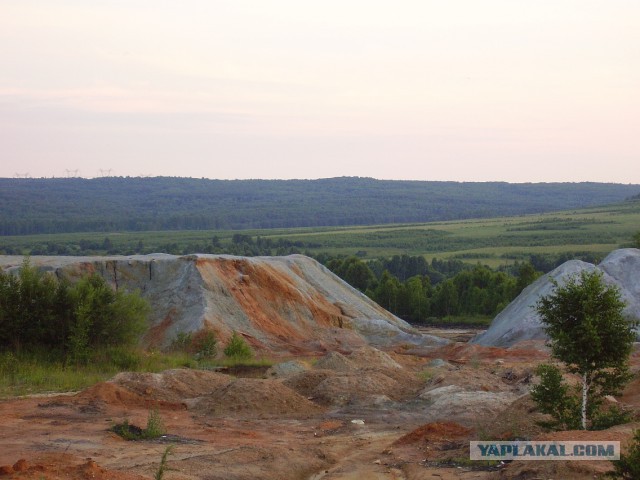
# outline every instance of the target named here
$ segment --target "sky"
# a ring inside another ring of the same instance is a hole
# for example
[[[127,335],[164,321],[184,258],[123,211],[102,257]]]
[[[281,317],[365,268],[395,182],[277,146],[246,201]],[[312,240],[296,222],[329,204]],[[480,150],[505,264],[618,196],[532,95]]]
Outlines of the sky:
[[[126,176],[170,176],[220,178],[306,179],[348,176],[411,180],[640,183],[640,3],[636,0],[366,0],[192,0],[0,1],[0,177]]]

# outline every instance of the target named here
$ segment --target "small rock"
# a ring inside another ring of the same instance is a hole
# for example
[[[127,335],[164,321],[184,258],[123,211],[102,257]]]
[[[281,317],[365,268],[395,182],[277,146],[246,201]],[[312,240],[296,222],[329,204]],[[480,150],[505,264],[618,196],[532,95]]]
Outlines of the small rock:
[[[373,463],[377,465],[380,465],[382,463],[380,459],[378,459],[373,462]]]
[[[355,420],[351,420],[352,425],[353,424],[360,425],[364,425],[365,423],[365,421],[361,419],[353,419]]]

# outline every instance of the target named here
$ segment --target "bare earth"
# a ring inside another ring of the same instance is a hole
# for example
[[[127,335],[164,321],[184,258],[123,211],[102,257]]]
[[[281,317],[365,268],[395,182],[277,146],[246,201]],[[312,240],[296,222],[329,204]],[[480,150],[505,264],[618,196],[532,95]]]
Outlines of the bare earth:
[[[367,346],[348,355],[332,353],[318,359],[299,358],[295,366],[265,372],[237,371],[235,376],[217,372],[175,370],[157,374],[123,374],[75,395],[56,395],[7,400],[0,403],[0,477],[32,479],[150,479],[156,474],[162,453],[172,444],[165,480],[191,479],[443,479],[595,479],[611,468],[610,462],[514,462],[491,469],[468,461],[470,440],[527,438],[606,439],[629,441],[635,423],[600,432],[564,432],[544,435],[534,421],[539,418],[527,396],[533,368],[548,356],[540,342],[503,349],[456,343],[417,356],[400,352],[382,352]],[[108,429],[124,420],[144,428],[150,408],[157,408],[169,433],[154,441],[125,441]],[[619,401],[636,409],[640,409],[640,380],[636,378]],[[633,354],[634,372],[640,364],[640,354]]]

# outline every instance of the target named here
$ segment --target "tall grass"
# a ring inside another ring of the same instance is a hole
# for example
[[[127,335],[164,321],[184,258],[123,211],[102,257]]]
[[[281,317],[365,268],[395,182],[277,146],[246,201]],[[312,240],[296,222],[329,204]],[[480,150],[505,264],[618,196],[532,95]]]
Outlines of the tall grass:
[[[273,361],[263,358],[252,358],[248,359],[228,358],[219,359],[209,358],[200,358],[196,355],[180,351],[161,352],[154,350],[150,351],[139,349],[117,348],[106,348],[94,352],[90,361],[86,364],[71,364],[56,360],[52,360],[46,351],[38,351],[26,353],[0,352],[0,399],[28,395],[79,391],[99,382],[107,380],[122,371],[150,372],[159,372],[174,368],[213,369],[220,367],[244,366],[255,367],[271,366]]]
[[[8,352],[0,353],[0,398],[55,392],[67,392],[81,390],[98,382],[107,380],[120,371],[134,371],[157,372],[172,368],[184,367],[197,368],[197,362],[188,355],[180,352],[172,353],[149,352],[141,350],[113,349],[99,350],[93,354],[91,361],[84,365],[66,364],[60,361],[52,360],[43,352],[16,353]]]

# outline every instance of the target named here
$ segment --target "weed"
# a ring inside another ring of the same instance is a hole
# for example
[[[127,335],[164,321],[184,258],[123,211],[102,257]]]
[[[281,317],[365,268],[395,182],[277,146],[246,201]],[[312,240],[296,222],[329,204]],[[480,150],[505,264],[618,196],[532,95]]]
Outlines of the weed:
[[[166,429],[163,421],[157,409],[154,408],[149,411],[147,422],[147,426],[144,433],[146,439],[154,439],[160,437],[166,433]]]
[[[201,335],[193,341],[193,346],[195,350],[196,354],[196,358],[201,359],[207,359],[215,357],[217,350],[217,340],[213,331],[206,331]]]
[[[162,480],[167,463],[169,454],[170,454],[173,448],[173,445],[169,445],[165,450],[161,458],[160,464],[158,469],[155,474],[154,477],[155,480]]]
[[[129,441],[142,440],[152,440],[160,437],[166,433],[166,429],[157,409],[151,409],[149,412],[147,422],[147,427],[143,429],[135,425],[130,424],[128,420],[125,420],[121,423],[114,425],[110,430],[122,438]]]
[[[434,371],[430,369],[425,369],[417,373],[420,380],[421,380],[426,383],[428,383],[434,376]]]

